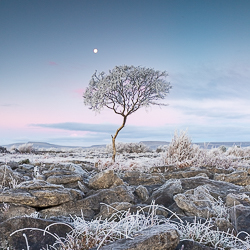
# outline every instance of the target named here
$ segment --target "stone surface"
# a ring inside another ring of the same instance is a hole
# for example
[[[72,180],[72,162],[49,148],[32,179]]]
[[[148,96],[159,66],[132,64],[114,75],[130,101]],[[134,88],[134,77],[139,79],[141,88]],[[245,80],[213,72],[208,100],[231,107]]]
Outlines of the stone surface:
[[[173,195],[174,197],[174,195],[179,193],[182,192],[182,188],[181,181],[179,180],[170,180],[153,192],[149,199],[147,200],[147,204],[151,204],[152,201],[155,201],[156,204],[163,205],[166,207],[168,207],[174,203]]]
[[[98,173],[89,180],[89,187],[96,190],[99,189],[106,189],[111,187],[118,186],[123,184],[123,181],[115,174],[113,170],[105,170],[105,171]]]
[[[141,201],[144,202],[147,200],[148,200],[149,196],[149,192],[148,192],[147,188],[141,185],[140,184],[137,188],[136,186],[135,192]]]
[[[144,173],[137,171],[127,171],[123,174],[122,174],[121,178],[130,185],[137,185],[135,186],[142,185],[147,185],[162,184],[165,182],[165,178],[164,178],[163,174],[159,173],[151,173],[153,174]]]
[[[142,232],[138,233],[138,236],[134,237],[133,240],[129,239],[123,239],[102,247],[101,246],[100,250],[174,250],[178,244],[179,242],[179,235],[177,231],[176,230],[165,225],[158,225],[160,226],[155,226],[142,231]]]
[[[66,175],[56,175],[50,176],[45,180],[48,182],[54,184],[66,184],[74,182],[77,182],[82,180],[82,176],[78,174],[70,174]]]
[[[206,170],[191,170],[187,171],[180,171],[164,173],[165,180],[166,179],[176,179],[187,178],[194,177],[201,174],[206,175],[206,177],[211,178],[213,177],[213,174],[210,172]]]
[[[174,199],[178,207],[182,209],[185,213],[186,215],[190,216],[194,216],[206,218],[213,217],[217,215],[213,208],[213,205],[214,197],[210,195],[209,191],[203,186],[202,186],[197,187],[197,188],[189,190],[182,194],[178,194],[174,196]]]
[[[229,207],[236,206],[234,205],[239,205],[241,204],[246,206],[250,206],[250,199],[249,195],[248,195],[244,193],[238,194],[233,194],[231,193],[226,196],[226,205]]]
[[[46,248],[46,244],[51,245],[55,242],[55,238],[46,233],[44,236],[42,231],[34,230],[28,230],[21,231],[11,235],[13,233],[18,229],[33,228],[45,229],[45,228],[55,222],[52,221],[39,219],[38,218],[24,217],[16,217],[7,220],[1,223],[0,224],[0,249],[7,249],[12,250],[16,250],[27,249],[25,239],[23,235],[25,233],[26,237],[28,238],[28,242],[31,249],[42,249],[42,247]],[[65,237],[67,233],[71,230],[68,226],[60,224],[50,226],[49,233],[56,234],[61,237]]]
[[[214,222],[215,231],[216,230],[227,232],[230,231],[231,233],[234,229],[234,226],[225,218],[216,218]]]
[[[36,181],[31,181],[23,182],[19,185],[18,185],[16,189],[7,189],[0,193],[0,202],[11,203],[26,205],[33,207],[45,207],[56,206],[66,202],[74,200],[75,193],[72,193],[70,189],[65,189],[63,186],[51,184],[44,181],[38,180],[34,180]]]
[[[222,181],[217,181],[209,179],[202,177],[192,177],[190,178],[186,178],[180,179],[182,188],[184,191],[192,189],[195,189],[196,187],[205,185],[205,187],[209,190],[210,194],[216,198],[220,197],[225,201],[227,194],[232,193],[241,193],[245,191],[245,188],[241,186],[226,182]]]
[[[250,234],[250,206],[237,205],[235,206],[230,208],[230,220],[231,220],[233,225],[237,232],[243,231],[249,234]],[[244,239],[246,236],[246,234],[240,234],[240,237]]]
[[[65,216],[74,215],[79,216],[83,215],[87,219],[93,219],[95,214],[99,213],[100,209],[101,203],[109,204],[109,205],[115,202],[125,202],[134,203],[135,198],[131,190],[127,186],[123,185],[122,186],[118,186],[111,189],[102,189],[97,191],[93,194],[83,199],[75,201],[71,201],[58,206],[42,210],[40,213],[42,217],[46,217],[48,218],[58,216]]]
[[[197,242],[195,242],[191,240],[184,240],[180,241],[175,250],[215,250],[215,248],[209,247],[201,244]]]
[[[24,181],[24,179],[22,175],[14,171],[9,167],[11,166],[5,165],[1,165],[0,168],[0,187],[5,188],[3,187],[12,188],[16,185]]]
[[[97,218],[101,218],[103,220],[112,216],[112,214],[113,214],[119,211],[127,211],[129,209],[134,205],[128,202],[115,202],[108,205],[104,204],[100,206],[100,212],[94,217]]]
[[[215,173],[214,180],[221,181],[229,182],[234,184],[239,185],[245,186],[250,184],[250,177],[249,177],[247,172],[245,171],[237,171],[227,174],[216,174]]]
[[[23,205],[19,205],[12,203],[0,203],[0,222],[2,222],[10,218],[15,217],[29,215],[36,213],[36,209],[33,208],[28,206]]]
[[[152,210],[151,204],[160,205],[155,214],[159,220],[171,217],[171,220],[180,221],[169,210],[173,211],[184,221],[192,223],[195,216],[205,222],[205,217],[212,217],[213,229],[224,231],[233,229],[249,231],[250,219],[250,185],[247,185],[248,176],[250,169],[246,164],[239,169],[203,168],[188,167],[179,169],[175,166],[168,166],[154,167],[150,173],[145,173],[137,171],[122,171],[108,170],[100,171],[92,164],[79,160],[69,163],[46,163],[32,162],[24,156],[22,161],[19,157],[18,162],[0,163],[0,228],[0,242],[6,242],[6,231],[10,234],[7,228],[11,222],[14,230],[15,226],[30,227],[32,222],[34,227],[45,228],[48,223],[57,222],[70,222],[74,216],[84,216],[84,220],[91,220],[95,218],[110,218],[115,211],[144,214],[146,217]],[[132,241],[127,239],[120,242],[110,244],[107,249],[121,249],[125,246],[129,249],[168,249],[166,242],[169,238],[163,233],[156,234],[157,229],[151,227],[146,236],[140,232]],[[222,217],[217,217],[218,208],[214,201],[220,197],[230,208],[230,221]],[[185,249],[212,249],[201,244],[183,240],[176,249],[181,249],[182,245]],[[28,237],[31,242],[31,249],[40,249],[40,245],[32,245],[32,237],[37,240],[39,236],[33,231]],[[16,241],[24,243],[24,238],[21,233],[15,236]],[[37,170],[41,178],[40,181],[33,172]],[[26,245],[20,245],[18,249],[26,249]],[[35,217],[39,216],[40,219],[30,218],[26,215]],[[27,216],[20,220],[18,216]],[[66,157],[63,153],[60,157]],[[52,219],[49,222],[45,218]],[[162,225],[157,228],[161,230]],[[65,232],[66,228],[61,231]]]
[[[0,146],[0,153],[8,153],[8,150],[4,147]]]

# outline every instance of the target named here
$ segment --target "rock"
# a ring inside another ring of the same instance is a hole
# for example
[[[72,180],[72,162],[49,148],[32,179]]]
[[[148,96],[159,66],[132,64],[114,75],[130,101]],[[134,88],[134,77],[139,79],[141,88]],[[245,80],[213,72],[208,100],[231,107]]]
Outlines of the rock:
[[[186,178],[180,179],[183,191],[188,191],[186,190],[194,189],[199,186],[203,186],[204,185],[211,195],[216,198],[220,197],[225,201],[227,194],[232,193],[241,193],[245,191],[245,188],[234,184],[222,181],[217,181],[209,179],[202,177],[193,177],[189,178]]]
[[[112,214],[113,214],[119,211],[126,211],[134,205],[128,202],[115,202],[108,205],[104,204],[100,206],[100,212],[94,217],[96,218],[100,218],[103,220],[112,216]]]
[[[24,180],[23,176],[18,173],[14,171],[7,165],[1,165],[0,168],[0,186],[5,187],[12,188],[16,186],[16,185]]]
[[[88,176],[88,172],[87,172],[83,169],[82,168],[79,164],[56,164],[58,165],[53,165],[49,167],[47,171],[43,171],[43,174],[47,177],[54,175],[65,175],[78,174],[82,176]]]
[[[0,153],[8,153],[9,151],[4,147],[0,146]]]
[[[18,162],[20,164],[18,165],[26,164],[30,164],[30,160],[28,159],[24,159]]]
[[[76,164],[66,164],[62,165],[54,165],[48,168],[48,170],[42,171],[42,175],[44,175],[47,182],[54,184],[58,184],[68,188],[78,188],[78,181],[83,181],[88,183],[88,179],[89,179],[88,173],[84,170],[83,171],[82,167]]]
[[[172,203],[173,205],[174,201],[173,196],[178,193],[182,192],[182,188],[181,181],[179,180],[168,180],[165,184],[160,187],[155,191],[152,194],[146,203],[149,204],[151,204],[153,200],[157,204],[162,205],[166,207],[169,207]]]
[[[95,214],[99,213],[100,209],[100,203],[111,204],[117,202],[125,202],[134,203],[135,198],[131,190],[127,186],[123,185],[119,186],[109,189],[102,189],[97,191],[93,194],[83,199],[75,201],[71,201],[58,206],[46,209],[40,211],[41,217],[48,218],[58,216],[67,216],[71,215],[82,216],[82,215],[88,220],[93,218]]]
[[[238,194],[233,194],[231,193],[226,196],[226,205],[229,207],[236,206],[234,205],[239,205],[241,204],[246,206],[250,206],[250,197],[244,193]]]
[[[175,250],[215,250],[215,248],[209,247],[197,242],[190,240],[181,240],[177,246]]]
[[[135,186],[142,185],[147,185],[162,184],[165,182],[165,178],[164,178],[163,174],[159,173],[154,173],[150,174],[144,173],[137,171],[127,171],[121,175],[121,178],[130,185],[137,185]]]
[[[46,181],[52,184],[66,184],[80,181],[82,180],[82,176],[78,174],[73,174],[69,175],[54,175],[47,178]]]
[[[247,172],[245,171],[236,171],[229,174],[215,174],[214,179],[214,180],[221,181],[229,182],[238,185],[245,186],[250,184],[250,177],[249,177]]]
[[[164,173],[164,176],[166,180],[171,179],[175,179],[188,178],[198,176],[202,174],[203,175],[205,175],[205,177],[213,178],[213,174],[206,170],[190,170],[186,171],[180,171]]]
[[[217,215],[216,211],[213,209],[214,197],[210,195],[209,191],[203,186],[199,186],[199,187],[187,191],[183,194],[178,194],[174,196],[174,199],[178,207],[182,209],[188,216],[196,216],[206,218],[212,217]]]
[[[92,207],[88,204],[92,203],[87,201],[89,200],[85,200],[80,200],[67,202],[57,206],[54,206],[50,208],[46,208],[39,211],[41,218],[46,218],[56,220],[56,218],[61,217],[65,217],[76,216],[80,217],[83,216],[85,220],[89,220],[93,219],[96,213],[96,210],[92,209]],[[95,206],[97,206],[94,201],[92,201]]]
[[[154,209],[155,212],[154,212],[158,217],[159,218],[167,218],[169,214],[167,210],[162,207],[153,204],[151,204],[155,206],[151,206],[144,204],[135,204],[137,205],[133,205],[130,209],[130,212],[135,214],[138,213],[150,214],[152,213],[152,209]]]
[[[135,192],[141,201],[143,202],[147,200],[148,200],[149,196],[149,192],[148,192],[147,188],[141,185],[139,185],[135,190]]]
[[[19,169],[19,165],[18,162],[12,161],[11,161],[6,164],[13,170],[17,169],[18,167]]]
[[[229,232],[227,231],[232,232],[234,229],[234,225],[233,227],[232,223],[230,223],[228,219],[224,218],[216,218],[214,222],[215,230],[223,231],[225,232]]]
[[[106,189],[111,187],[118,186],[123,184],[123,181],[115,174],[113,170],[104,170],[104,171],[99,173],[92,177],[89,181],[89,187],[96,190],[101,189]]]
[[[19,168],[24,171],[27,171],[32,172],[34,168],[34,166],[30,164],[21,164],[23,165],[19,165]]]
[[[0,202],[11,203],[26,205],[33,207],[45,207],[56,206],[66,202],[74,200],[76,193],[69,189],[67,189],[60,185],[51,184],[40,180],[32,181],[23,182],[16,187],[18,188],[14,189],[5,190],[0,193]]]
[[[18,229],[33,228],[45,229],[48,226],[55,222],[54,221],[44,220],[38,218],[26,217],[17,217],[6,220],[0,224],[0,249],[7,249],[14,250],[27,249],[26,243],[24,238],[23,233],[26,235],[30,249],[39,249],[46,248],[46,245],[51,245],[55,242],[55,238],[46,233],[44,236],[42,231],[34,230],[24,230],[11,235],[13,233]],[[49,227],[49,233],[56,234],[60,237],[65,237],[67,233],[72,229],[64,224],[57,224]]]
[[[167,225],[161,225],[157,226],[154,226],[138,233],[138,236],[133,237],[133,240],[129,239],[124,239],[116,241],[115,242],[105,246],[101,247],[100,250],[150,250],[173,250],[175,249],[179,242],[179,235],[177,231]]]
[[[151,173],[145,173],[137,171],[119,171],[119,175],[113,170],[100,171],[91,164],[76,160],[75,164],[69,163],[62,163],[58,164],[46,163],[10,162],[6,165],[3,161],[0,166],[0,183],[6,184],[0,191],[0,240],[0,244],[4,245],[7,250],[6,239],[10,240],[12,245],[14,240],[9,238],[9,223],[23,227],[36,227],[45,228],[48,221],[41,218],[49,218],[51,222],[72,222],[72,216],[83,216],[86,221],[97,218],[118,220],[118,216],[112,217],[113,212],[118,211],[122,214],[127,211],[131,214],[138,213],[148,216],[158,206],[154,213],[162,224],[167,217],[176,222],[183,220],[192,223],[195,217],[211,217],[211,229],[225,231],[234,227],[239,230],[250,231],[250,218],[250,186],[246,183],[250,169],[247,165],[238,169],[197,168],[191,167],[179,169],[174,166],[153,167]],[[126,239],[106,245],[107,249],[171,249],[172,245],[168,248],[169,236],[162,228],[164,224],[144,231],[137,234],[134,240]],[[38,249],[42,248],[41,244],[34,245],[33,239],[45,242],[42,237],[36,234],[34,229],[32,232],[27,232],[30,249]],[[199,243],[187,241],[182,241],[179,249],[184,245],[184,249],[211,249]],[[220,206],[217,201],[219,196],[230,207],[230,223],[226,214],[221,214],[226,208]],[[18,215],[37,216],[39,210],[40,221],[28,217],[24,219],[35,224],[27,224],[19,219]],[[17,244],[25,244],[25,239],[20,231],[19,236],[15,233]],[[42,180],[34,180],[34,170],[38,168]],[[226,177],[234,183],[219,180],[222,176]],[[26,245],[18,245],[16,249],[27,249]],[[177,214],[180,218],[175,219],[169,209]],[[153,229],[155,233],[146,233]],[[214,176],[219,179],[213,181]],[[65,157],[66,153],[61,155]],[[193,217],[184,217],[188,215]]]
[[[205,173],[200,173],[196,175],[196,177],[200,177],[209,178],[207,174]]]
[[[243,164],[245,165],[241,165],[237,167],[238,172],[239,171],[242,171],[247,172],[248,175],[250,175],[250,168],[249,164]]]
[[[75,164],[71,163],[66,165],[67,169],[77,174],[81,174],[79,175],[84,176],[88,177],[89,175],[89,173],[82,168],[81,164]],[[88,169],[90,168],[85,166],[86,169]],[[93,168],[90,169],[93,170]]]
[[[88,189],[84,184],[79,181],[77,182],[78,186],[78,187],[84,194],[89,191],[89,187]]]
[[[0,203],[0,222],[2,222],[10,218],[15,217],[28,215],[28,216],[35,213],[36,211],[37,210],[33,208],[28,206],[23,205],[19,205],[12,203]]]
[[[205,170],[206,170],[213,174],[217,173],[218,174],[229,174],[235,171],[235,169],[234,168],[230,168],[226,169],[228,168],[213,167],[204,167],[200,169]]]
[[[230,208],[230,219],[236,230],[236,232],[240,232],[243,231],[249,234],[250,234],[250,208],[249,206],[237,205],[235,206]],[[244,239],[247,235],[243,233],[238,236],[242,239]]]

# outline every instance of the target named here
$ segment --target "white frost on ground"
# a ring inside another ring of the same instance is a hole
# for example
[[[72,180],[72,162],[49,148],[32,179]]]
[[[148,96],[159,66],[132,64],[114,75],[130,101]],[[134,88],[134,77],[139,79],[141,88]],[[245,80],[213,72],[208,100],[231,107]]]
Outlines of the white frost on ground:
[[[105,149],[101,150],[71,150],[66,151],[62,152],[53,152],[49,151],[42,153],[29,153],[31,154],[23,153],[4,153],[0,154],[0,163],[7,163],[12,161],[16,162],[20,162],[24,160],[29,159],[30,163],[35,165],[40,164],[47,163],[51,163],[58,164],[67,163],[75,161],[82,162],[87,162],[95,164],[98,168],[103,169],[109,168],[110,169],[123,170],[134,169],[147,171],[150,167],[162,165],[164,164],[162,153],[143,153],[135,154],[137,153],[127,154],[118,154],[115,163],[112,162],[112,154],[105,152]]]

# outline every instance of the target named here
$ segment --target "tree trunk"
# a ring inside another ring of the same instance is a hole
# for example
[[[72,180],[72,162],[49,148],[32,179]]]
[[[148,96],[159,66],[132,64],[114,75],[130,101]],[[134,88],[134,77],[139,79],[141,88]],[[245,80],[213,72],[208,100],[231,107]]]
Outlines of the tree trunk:
[[[127,116],[123,116],[123,125],[122,123],[121,127],[118,128],[114,136],[110,136],[112,137],[113,153],[112,158],[113,162],[115,162],[116,150],[115,141],[117,136],[121,129],[125,126],[127,118]]]

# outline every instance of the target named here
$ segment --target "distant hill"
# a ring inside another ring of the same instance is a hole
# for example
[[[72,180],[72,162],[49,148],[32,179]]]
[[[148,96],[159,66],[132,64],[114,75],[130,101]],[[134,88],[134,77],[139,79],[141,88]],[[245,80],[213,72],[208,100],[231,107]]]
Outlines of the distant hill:
[[[198,145],[203,148],[205,148],[204,147],[209,149],[218,147],[223,145],[227,147],[231,147],[235,145],[242,147],[248,147],[250,146],[250,142],[211,142],[199,143],[193,142],[193,143]],[[106,147],[106,144],[100,145],[93,145],[88,147],[74,146],[65,146],[59,145],[43,142],[26,142],[28,143],[32,143],[34,148],[38,148],[36,149],[43,148],[47,149],[50,148],[81,148],[85,149],[90,148],[102,148]],[[163,145],[167,145],[171,142],[163,141],[143,141],[139,142],[144,144],[153,150],[154,150],[158,147]],[[17,147],[26,143],[12,143],[14,144],[3,145],[4,147],[9,148],[14,145]]]
[[[104,147],[107,145],[94,145],[89,147],[73,146],[65,146],[59,145],[43,142],[26,142],[29,143],[33,144],[33,147],[38,149],[41,148],[46,148],[44,149],[53,148],[91,148],[96,147],[94,148],[100,147]],[[14,145],[17,147],[23,144],[26,144],[24,143],[15,143],[11,144],[5,145],[3,146],[9,148]]]
[[[70,146],[62,146],[54,144],[47,143],[43,142],[26,142],[29,143],[33,144],[33,147],[36,148],[47,148],[45,149],[50,148],[70,148],[68,147],[73,148],[78,148],[73,146],[72,147]],[[8,148],[14,146],[18,147],[19,146],[23,144],[26,144],[24,143],[15,143],[6,145],[3,146]]]

